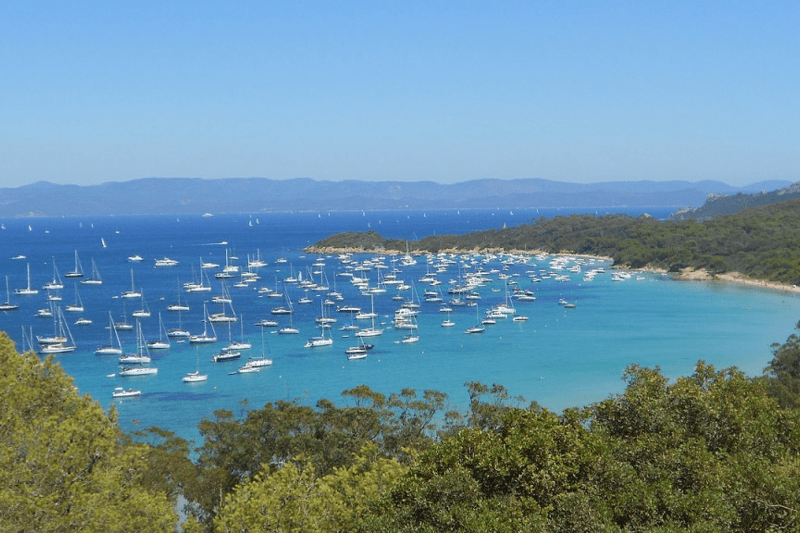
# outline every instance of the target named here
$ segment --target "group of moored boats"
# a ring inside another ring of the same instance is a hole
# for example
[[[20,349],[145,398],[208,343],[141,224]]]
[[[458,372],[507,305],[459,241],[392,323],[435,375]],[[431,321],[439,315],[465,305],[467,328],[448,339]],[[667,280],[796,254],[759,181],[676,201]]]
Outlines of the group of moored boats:
[[[307,339],[304,346],[308,348],[328,347],[335,343],[330,331],[338,319],[325,315],[330,308],[348,316],[350,322],[340,327],[343,338],[353,336],[358,342],[344,350],[347,360],[365,359],[373,345],[364,341],[381,337],[386,329],[384,323],[376,324],[375,299],[391,291],[391,299],[400,302],[390,325],[404,334],[396,344],[413,344],[421,341],[417,317],[423,305],[437,305],[440,313],[447,313],[440,326],[447,328],[455,326],[453,311],[462,306],[475,306],[475,324],[463,331],[468,334],[484,333],[488,327],[507,317],[516,322],[526,322],[530,317],[517,312],[514,303],[536,302],[535,292],[519,287],[519,272],[513,273],[508,269],[511,264],[529,265],[527,255],[474,255],[440,254],[427,256],[427,271],[417,281],[427,286],[421,300],[416,294],[415,282],[406,282],[402,277],[403,270],[418,263],[413,256],[394,257],[374,256],[357,261],[352,254],[340,254],[332,290],[325,274],[327,257],[318,257],[308,271],[308,276],[292,273],[282,280],[283,287],[279,290],[276,274],[275,289],[263,287],[257,289],[258,297],[281,298],[282,303],[269,309],[274,318],[288,317],[289,325],[267,318],[254,322],[262,331],[262,355],[248,360],[232,374],[254,373],[273,364],[272,360],[263,356],[263,331],[270,328],[283,335],[299,334],[299,329],[291,322],[295,309],[287,288],[294,285],[306,293],[297,300],[299,305],[314,301],[309,294],[320,293],[319,334]],[[211,303],[222,306],[219,312],[211,313],[203,302],[203,333],[193,334],[181,327],[167,330],[158,312],[159,333],[157,340],[145,341],[140,320],[151,314],[142,290],[135,284],[134,269],[130,269],[130,288],[118,294],[122,302],[141,301],[141,308],[134,312],[135,326],[124,320],[115,322],[109,311],[109,343],[94,350],[96,355],[119,357],[119,376],[142,376],[158,374],[148,350],[164,350],[170,348],[170,339],[197,345],[218,343],[215,325],[228,323],[230,343],[210,359],[218,363],[240,360],[243,351],[252,347],[245,341],[243,320],[234,310],[228,281],[239,274],[241,281],[233,286],[252,286],[259,278],[257,269],[268,265],[259,256],[248,261],[247,273],[231,262],[232,257],[226,252],[226,263],[212,278],[220,280],[221,293],[211,298]],[[56,354],[74,351],[76,346],[63,312],[58,304],[57,291],[64,286],[53,261],[53,278],[42,287],[48,293],[49,309],[41,309],[41,316],[52,316],[54,325],[54,334],[35,337],[41,354]],[[549,278],[562,282],[571,273],[580,273],[585,264],[584,282],[605,271],[602,266],[559,258],[551,260],[549,269],[527,270],[530,281],[536,283]],[[360,306],[346,302],[334,284],[337,279],[348,280],[359,294],[370,298],[370,311],[362,311]],[[186,293],[212,291],[208,272],[221,266],[201,259],[199,279],[182,285]],[[492,293],[504,290],[505,302],[488,307],[482,318],[479,312],[482,288],[500,279],[503,289],[492,288]],[[136,329],[136,352],[123,353],[118,331]],[[201,373],[199,367],[182,377],[182,382],[195,383],[208,381],[208,374]],[[14,291],[15,295],[38,294],[38,290],[31,286],[30,263],[27,268],[27,286]],[[167,311],[181,313],[189,310],[189,305],[181,299],[179,289],[177,302],[165,307]],[[80,280],[87,285],[103,284],[93,258],[91,277]],[[75,267],[64,276],[79,279],[85,276],[76,250]],[[12,302],[8,276],[6,276],[6,305],[0,305],[0,311],[18,310]],[[176,267],[181,263],[164,256],[155,260],[154,267]],[[75,303],[64,308],[69,312],[82,312],[84,307],[76,286]],[[240,340],[234,341],[230,333],[231,324],[238,322],[242,329]],[[137,396],[139,391],[114,390],[114,398]],[[446,280],[439,279],[458,265],[459,275]],[[132,255],[127,260],[135,264],[144,260],[140,255]],[[562,299],[559,303],[566,308],[575,308],[575,304]],[[501,262],[500,269],[488,266],[495,258]],[[360,320],[370,320],[369,326],[364,327],[354,324]],[[92,321],[80,319],[75,324],[88,325]],[[547,260],[549,256],[537,256],[537,260]],[[32,332],[27,337],[33,347]],[[623,279],[623,275],[615,275],[615,280]]]

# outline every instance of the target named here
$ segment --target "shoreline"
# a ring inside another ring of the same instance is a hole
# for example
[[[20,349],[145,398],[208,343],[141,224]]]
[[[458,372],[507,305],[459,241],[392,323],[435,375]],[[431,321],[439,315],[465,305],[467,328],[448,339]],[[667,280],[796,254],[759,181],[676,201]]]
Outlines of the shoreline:
[[[623,266],[618,266],[613,268],[628,269],[637,271],[667,274],[677,281],[693,281],[737,284],[757,288],[800,294],[800,286],[751,278],[737,272],[728,272],[720,274],[713,274],[704,269],[685,268],[678,273],[668,273],[665,269],[650,267],[635,269]],[[541,254],[578,257],[614,262],[612,257],[571,253],[567,251],[552,253],[540,250],[508,250],[497,248],[487,248],[483,249],[466,250],[458,249],[443,249],[436,253],[459,254],[482,253],[500,253],[535,256]],[[362,247],[317,247],[313,245],[303,249],[308,253],[328,254],[357,253],[382,255],[387,253],[417,255],[425,255],[431,252],[417,250],[408,252],[385,249],[366,249]]]
[[[679,274],[674,275],[674,279],[681,281],[697,281],[723,283],[729,283],[759,288],[800,294],[800,287],[793,285],[757,279],[748,277],[738,272],[728,272],[720,274],[711,274],[705,269],[691,269],[687,268],[682,270]]]

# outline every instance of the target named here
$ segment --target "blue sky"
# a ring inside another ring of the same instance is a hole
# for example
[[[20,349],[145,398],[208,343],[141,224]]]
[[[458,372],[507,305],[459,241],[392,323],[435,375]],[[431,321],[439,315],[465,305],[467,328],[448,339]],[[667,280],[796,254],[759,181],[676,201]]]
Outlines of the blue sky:
[[[738,186],[767,179],[800,180],[800,2],[439,1],[149,2],[33,2],[4,2],[0,30],[0,186],[13,187],[41,180],[82,185],[149,177],[242,177],[387,180],[455,182],[487,177],[508,179],[534,177],[565,181],[712,179]]]

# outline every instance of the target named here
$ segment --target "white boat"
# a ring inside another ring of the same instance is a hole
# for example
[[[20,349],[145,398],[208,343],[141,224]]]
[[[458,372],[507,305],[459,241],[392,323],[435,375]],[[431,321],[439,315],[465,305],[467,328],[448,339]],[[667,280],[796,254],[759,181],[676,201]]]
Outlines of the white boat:
[[[119,358],[119,363],[124,365],[135,364],[146,364],[151,362],[151,358],[148,351],[147,346],[144,341],[144,338],[141,327],[141,323],[137,320],[136,324],[137,332],[137,353],[129,354]]]
[[[27,267],[27,284],[26,288],[20,289],[21,288],[15,289],[15,295],[33,295],[38,294],[38,290],[31,287],[30,269],[30,265],[28,262]]]
[[[133,367],[122,367],[119,372],[119,375],[125,377],[152,375],[157,374],[158,370],[156,367],[140,366]]]
[[[140,390],[134,390],[130,388],[126,390],[121,387],[116,387],[112,393],[112,398],[119,398],[134,397],[142,395]]]
[[[57,269],[54,258],[53,259],[53,277],[52,281],[44,285],[42,289],[49,290],[59,290],[64,288],[64,287]]]
[[[87,318],[81,317],[75,321],[75,325],[79,325],[83,326],[86,325],[90,325],[94,322],[92,320]]]
[[[404,344],[414,343],[418,342],[420,338],[419,335],[414,334],[411,334],[404,336],[402,340],[400,342]]]
[[[245,365],[241,367],[235,371],[228,374],[231,375],[249,373],[255,373],[260,371],[261,367],[252,366],[248,366],[246,363]]]
[[[261,353],[259,357],[252,357],[247,361],[245,366],[259,368],[270,366],[273,364],[273,359],[265,357],[264,347],[265,349],[264,332],[262,328],[261,335]]]
[[[355,336],[362,338],[366,338],[370,337],[381,336],[383,333],[383,328],[375,328],[375,316],[377,316],[374,310],[374,295],[370,294],[371,302],[371,327],[369,328],[361,329],[355,332]]]
[[[199,335],[191,335],[189,338],[190,343],[196,344],[205,343],[213,343],[217,342],[217,338],[216,333],[213,326],[213,323],[209,320],[205,303],[204,304],[204,329],[203,334]],[[211,324],[211,334],[209,334],[207,329],[209,324]]]
[[[243,320],[240,324],[241,328],[241,336],[239,340],[235,341],[232,340],[230,331],[231,329],[229,322],[229,344],[227,345],[227,349],[232,350],[243,350],[250,349],[252,346],[250,342],[248,342],[244,339],[243,328]]]
[[[306,348],[328,346],[333,344],[333,339],[329,337],[321,336],[317,336],[309,338],[305,345]]]
[[[52,336],[37,336],[37,340],[42,347],[39,352],[46,354],[71,352],[75,350],[75,343],[60,307],[53,309],[54,327],[54,332]]]
[[[71,305],[67,305],[65,308],[66,311],[71,312],[83,312],[84,310],[83,302],[82,301],[76,285],[75,288],[75,303]]]
[[[278,322],[273,320],[263,319],[253,324],[256,326],[263,328],[272,327],[276,327],[278,326]]]
[[[102,279],[101,279],[99,271],[93,258],[92,257],[91,263],[92,267],[92,273],[90,278],[85,279],[81,280],[81,284],[94,285],[98,285],[102,284]]]
[[[528,316],[524,315],[514,315],[512,319],[515,322],[523,322],[528,320],[529,318]]]
[[[154,267],[165,267],[176,266],[180,263],[176,260],[172,259],[165,257],[161,259],[155,259]]]
[[[6,286],[7,298],[5,303],[0,304],[0,311],[14,311],[19,310],[19,305],[13,304],[10,300],[9,279],[6,275]]]
[[[137,253],[136,255],[130,256],[127,258],[129,262],[140,262],[144,259],[139,255]]]
[[[123,302],[123,316],[122,321],[114,323],[114,326],[117,331],[131,331],[135,328],[133,325],[127,322],[127,315],[124,300]]]
[[[109,311],[109,344],[105,346],[99,347],[93,352],[97,355],[122,355],[123,352],[121,344],[111,313]],[[113,342],[116,337],[116,343]]]
[[[208,378],[208,374],[201,374],[199,370],[199,348],[196,347],[196,369],[194,372],[190,372],[185,376],[181,379],[185,383],[193,383],[206,381]]]
[[[182,291],[178,290],[178,300],[176,304],[171,304],[167,306],[167,311],[176,312],[189,311],[190,307],[186,303],[182,302],[181,297],[181,292]]]
[[[73,270],[65,274],[65,277],[72,278],[76,278],[83,277],[84,275],[83,269],[79,259],[77,250],[75,250],[75,266]]]
[[[191,336],[190,332],[182,328],[182,315],[180,311],[178,314],[179,324],[177,328],[173,328],[167,331],[167,337],[172,338],[190,338]]]
[[[138,318],[146,318],[152,316],[148,305],[142,293],[141,299],[142,303],[142,307],[140,309],[133,312],[131,316]]]
[[[142,293],[135,289],[134,280],[133,269],[131,269],[131,289],[122,293],[121,298],[141,298]]]
[[[207,381],[209,375],[205,374],[200,374],[199,370],[189,373],[181,379],[185,383],[191,383]]]
[[[161,317],[161,313],[158,314],[159,322],[159,339],[157,340],[147,342],[148,349],[168,349],[171,345],[169,341],[169,336],[165,337],[166,332]]]

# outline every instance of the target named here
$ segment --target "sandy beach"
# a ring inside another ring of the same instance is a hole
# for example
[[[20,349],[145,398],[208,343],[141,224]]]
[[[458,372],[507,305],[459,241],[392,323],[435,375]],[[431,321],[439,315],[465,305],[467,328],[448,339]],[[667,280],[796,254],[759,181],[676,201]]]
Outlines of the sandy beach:
[[[800,293],[800,286],[767,281],[751,278],[737,272],[729,272],[721,274],[712,274],[704,269],[683,269],[679,274],[675,275],[675,279],[690,281],[718,282],[723,283],[733,283],[745,285],[767,289]]]

